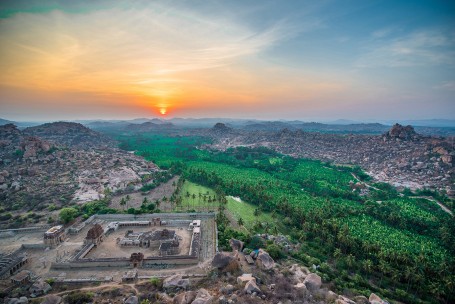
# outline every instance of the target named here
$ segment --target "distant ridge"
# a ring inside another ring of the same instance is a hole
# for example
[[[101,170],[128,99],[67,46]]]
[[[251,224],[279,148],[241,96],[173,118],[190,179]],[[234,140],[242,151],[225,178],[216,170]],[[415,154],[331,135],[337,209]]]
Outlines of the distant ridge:
[[[17,123],[13,121],[8,120],[0,118],[0,125],[12,124],[17,125]]]

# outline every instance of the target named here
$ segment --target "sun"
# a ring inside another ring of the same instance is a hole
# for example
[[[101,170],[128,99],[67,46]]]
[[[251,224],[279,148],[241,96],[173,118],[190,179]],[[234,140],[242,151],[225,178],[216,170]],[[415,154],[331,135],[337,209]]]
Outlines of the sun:
[[[161,108],[160,111],[161,116],[162,115],[166,115],[167,113],[167,109],[165,108]]]

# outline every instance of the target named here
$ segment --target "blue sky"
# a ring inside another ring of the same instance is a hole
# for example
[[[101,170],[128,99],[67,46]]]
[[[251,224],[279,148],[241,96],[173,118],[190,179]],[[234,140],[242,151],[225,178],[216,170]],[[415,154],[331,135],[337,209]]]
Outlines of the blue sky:
[[[360,120],[393,119],[455,118],[455,5],[452,1],[1,1],[0,6],[0,67],[4,72],[0,77],[0,110],[4,117],[14,119],[126,118],[161,115],[191,117],[227,116],[272,119],[305,119],[318,120],[343,118]]]

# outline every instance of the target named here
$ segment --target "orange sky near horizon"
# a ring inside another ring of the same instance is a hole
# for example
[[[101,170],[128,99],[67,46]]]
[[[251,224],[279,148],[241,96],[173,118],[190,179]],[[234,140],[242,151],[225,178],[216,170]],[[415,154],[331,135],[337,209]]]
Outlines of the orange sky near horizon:
[[[16,5],[25,9],[9,13],[16,2],[5,4],[7,10],[0,12],[0,110],[2,118],[21,119],[48,119],[129,118],[148,116],[237,117],[298,119],[320,117],[346,118],[402,116],[405,108],[409,117],[450,117],[455,113],[453,98],[455,82],[451,77],[454,65],[452,53],[453,41],[442,23],[439,27],[418,27],[407,31],[394,29],[383,23],[362,28],[353,20],[339,13],[339,5],[286,4],[275,1],[266,1],[261,5],[221,2],[199,5],[165,1],[101,2],[97,4],[86,2],[56,4],[52,1],[40,8],[27,1]],[[346,30],[325,16],[342,18]],[[375,15],[375,8],[366,6],[368,14]],[[390,12],[396,12],[391,1]],[[397,23],[404,19],[397,15]]]

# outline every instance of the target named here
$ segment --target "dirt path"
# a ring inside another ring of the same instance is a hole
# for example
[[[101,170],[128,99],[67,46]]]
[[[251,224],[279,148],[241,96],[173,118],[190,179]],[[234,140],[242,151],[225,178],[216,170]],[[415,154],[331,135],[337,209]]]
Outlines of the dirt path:
[[[437,203],[441,208],[444,211],[452,216],[453,216],[453,212],[440,202],[431,197],[425,196],[413,196],[410,198],[420,198],[424,199]]]
[[[351,172],[351,175],[359,182],[363,184],[368,188],[373,189],[379,191],[381,190],[377,188],[368,184],[368,183],[361,181],[355,174]]]
[[[54,295],[58,295],[58,296],[67,294],[73,291],[93,291],[111,287],[126,287],[126,286],[132,289],[136,295],[140,293],[139,292],[138,289],[133,285],[135,284],[124,284],[116,282],[112,282],[112,283],[103,284],[98,286],[92,286],[84,287],[72,290],[62,291],[63,292],[54,293]]]
[[[431,197],[425,196],[410,196],[410,198],[419,198],[426,199],[433,202],[437,203],[443,211],[444,211],[452,216],[453,216],[453,212],[440,202]],[[372,186],[365,182],[362,181],[353,173],[350,174],[358,181],[362,183],[368,187],[369,188],[377,190],[381,190],[377,188]]]

